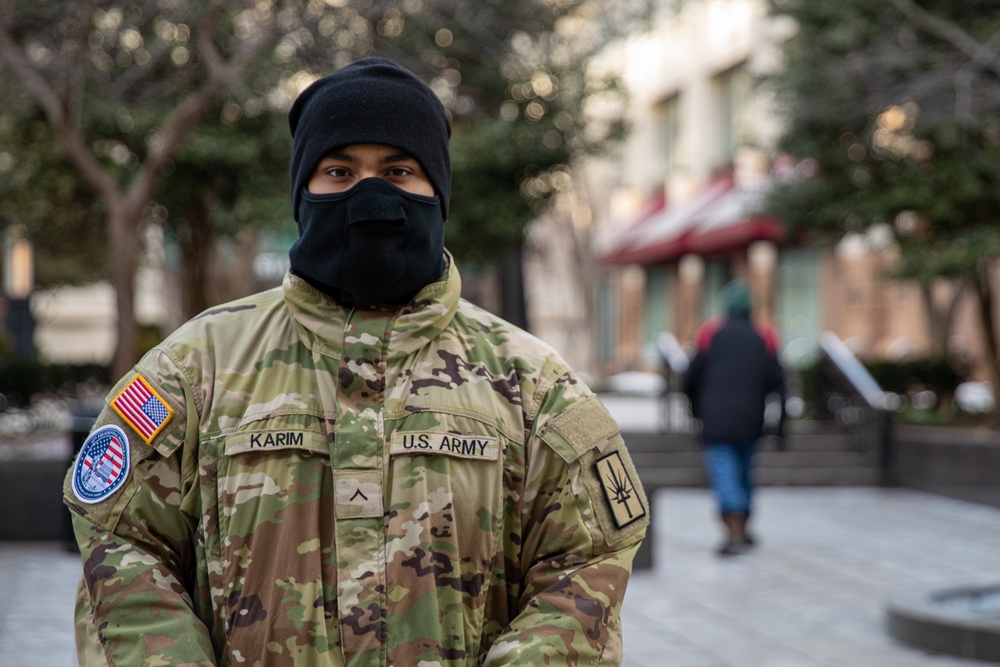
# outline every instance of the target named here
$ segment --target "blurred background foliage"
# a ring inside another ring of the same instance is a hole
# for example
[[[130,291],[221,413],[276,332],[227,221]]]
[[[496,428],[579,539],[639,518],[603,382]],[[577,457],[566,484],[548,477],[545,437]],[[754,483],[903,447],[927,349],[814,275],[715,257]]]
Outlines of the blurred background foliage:
[[[610,8],[598,0],[486,0],[474,4],[456,0],[309,0],[301,3],[276,0],[142,0],[127,2],[84,0],[6,0],[0,4],[0,85],[5,101],[0,113],[0,228],[23,223],[36,245],[39,286],[89,282],[106,276],[115,284],[121,317],[132,320],[130,283],[146,228],[156,226],[175,247],[182,264],[184,310],[189,316],[214,302],[204,275],[219,241],[254,232],[294,233],[287,191],[290,144],[284,115],[297,93],[311,81],[364,55],[382,55],[405,65],[430,83],[452,114],[455,163],[452,216],[447,225],[447,244],[461,262],[483,265],[500,262],[523,244],[525,227],[551,199],[573,184],[566,176],[576,156],[600,150],[623,130],[616,119],[596,127],[585,123],[585,111],[594,98],[623,100],[616,80],[587,80],[586,57],[645,17],[645,2]],[[122,368],[134,361],[136,348],[120,341],[115,367]],[[135,324],[127,321],[118,336],[134,340]]]
[[[584,8],[584,1],[528,0],[476,3],[410,0],[405,2],[199,3],[179,1],[131,2],[10,2],[5,19],[12,39],[41,73],[50,71],[53,88],[73,85],[78,129],[105,168],[124,186],[144,161],[166,116],[204,76],[194,35],[213,7],[223,14],[216,22],[230,25],[209,35],[214,41],[238,40],[240,23],[256,19],[277,22],[275,44],[259,56],[242,77],[219,94],[194,133],[162,169],[154,200],[163,208],[149,216],[183,245],[235,234],[247,226],[287,226],[292,223],[287,200],[289,141],[284,114],[298,86],[368,53],[392,58],[429,80],[448,106],[454,122],[456,206],[448,228],[449,244],[463,260],[492,262],[520,243],[524,227],[544,200],[569,183],[558,175],[576,154],[597,149],[622,129],[616,126],[599,138],[583,134],[583,111],[587,95],[621,93],[614,81],[586,83],[582,59],[611,35],[560,34],[558,23]],[[107,260],[99,246],[102,209],[77,167],[69,161],[37,105],[9,68],[2,68],[0,80],[8,103],[0,114],[2,162],[0,225],[26,223],[42,257],[38,284],[82,283],[101,275]],[[61,82],[67,73],[59,68],[69,40],[78,40],[75,56],[89,61],[76,82]],[[68,253],[63,245],[73,238],[88,240]],[[57,219],[67,226],[67,234],[54,234]]]
[[[304,0],[63,0],[0,0],[0,228],[24,224],[36,248],[36,282],[43,287],[135,276],[129,252],[159,234],[177,256],[184,312],[189,316],[218,301],[207,278],[223,244],[251,245],[257,237],[295,234],[287,195],[290,145],[284,114],[299,90],[316,78],[365,55],[384,55],[408,67],[432,85],[453,119],[453,204],[446,244],[465,265],[510,267],[530,222],[579,181],[572,176],[578,158],[609,149],[624,132],[625,95],[618,80],[587,75],[588,60],[616,38],[647,27],[656,3],[600,0]],[[785,130],[778,148],[796,164],[770,198],[767,206],[785,222],[791,242],[834,243],[853,233],[901,253],[893,275],[921,281],[937,346],[923,369],[874,370],[893,389],[916,374],[947,391],[964,369],[946,370],[948,321],[961,293],[976,289],[987,323],[992,322],[988,268],[1000,252],[1000,59],[997,54],[1000,19],[995,0],[909,0],[814,2],[807,0],[768,0],[770,14],[796,24],[783,46],[783,69],[761,82],[775,97]],[[116,357],[112,377],[155,341],[156,332],[141,329],[122,310],[132,347]],[[128,226],[111,224],[131,204]]]
[[[886,277],[917,280],[929,317],[932,359],[947,359],[950,323],[961,295],[971,290],[978,303],[994,386],[1000,387],[991,270],[1000,255],[1000,24],[996,0],[920,0],[812,2],[808,0],[770,0],[770,13],[795,25],[792,35],[783,45],[783,68],[760,83],[775,95],[784,130],[777,149],[796,160],[769,198],[767,209],[782,219],[791,240],[806,243],[834,243],[855,234],[873,250],[893,253],[893,269]]]
[[[4,88],[4,110],[0,112],[0,196],[0,228],[19,223],[27,227],[38,257],[35,263],[36,280],[39,285],[86,284],[106,277],[107,259],[102,207],[91,187],[79,176],[40,110],[12,90]]]

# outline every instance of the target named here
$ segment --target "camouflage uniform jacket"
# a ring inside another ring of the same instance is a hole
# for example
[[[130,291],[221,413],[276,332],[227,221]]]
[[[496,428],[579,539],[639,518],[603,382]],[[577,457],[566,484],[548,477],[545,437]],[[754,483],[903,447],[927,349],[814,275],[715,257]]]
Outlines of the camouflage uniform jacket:
[[[648,506],[615,423],[589,389],[540,341],[459,298],[460,278],[453,267],[441,281],[425,287],[409,305],[396,310],[345,310],[291,274],[280,288],[227,304],[190,321],[152,351],[115,388],[64,488],[82,553],[84,574],[78,594],[77,639],[81,662],[126,667],[167,665],[300,666],[617,665],[621,659],[620,609],[635,552],[646,531]],[[122,463],[123,469],[96,481],[88,477],[100,460]],[[138,393],[148,423],[127,404]],[[113,458],[106,444],[125,441]]]

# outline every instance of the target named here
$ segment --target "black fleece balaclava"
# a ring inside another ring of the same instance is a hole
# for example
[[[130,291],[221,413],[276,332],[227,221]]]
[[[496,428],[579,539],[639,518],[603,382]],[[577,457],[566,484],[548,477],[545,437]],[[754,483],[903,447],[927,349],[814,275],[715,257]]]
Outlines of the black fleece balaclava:
[[[420,163],[440,198],[443,217],[447,218],[451,187],[451,168],[449,146],[451,127],[443,105],[430,87],[411,72],[386,59],[369,57],[357,61],[312,83],[295,101],[289,113],[289,124],[293,139],[293,151],[291,161],[291,193],[295,220],[299,220],[299,206],[301,195],[319,161],[335,149],[357,144],[383,144],[403,150]]]
[[[448,143],[451,128],[443,106],[431,89],[412,73],[384,59],[366,58],[313,83],[295,102],[288,117],[294,143],[291,165],[292,201],[300,236],[289,252],[293,272],[345,305],[380,303],[405,304],[421,288],[439,278],[445,269],[444,244],[444,221],[447,216],[451,173]],[[306,189],[318,163],[333,151],[356,144],[380,144],[401,150],[419,161],[435,190],[435,197],[424,197],[406,192],[381,178],[363,179],[345,193],[313,194]]]

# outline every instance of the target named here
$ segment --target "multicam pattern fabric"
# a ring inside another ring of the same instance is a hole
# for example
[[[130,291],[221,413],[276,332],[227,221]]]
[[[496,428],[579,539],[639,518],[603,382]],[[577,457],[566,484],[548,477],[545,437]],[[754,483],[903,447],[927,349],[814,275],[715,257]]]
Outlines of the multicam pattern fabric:
[[[66,491],[83,557],[83,576],[77,604],[77,636],[81,663],[130,667],[167,665],[300,666],[618,665],[622,657],[619,612],[634,554],[646,530],[648,505],[614,422],[589,390],[546,345],[459,298],[459,273],[452,267],[443,281],[427,286],[408,306],[392,311],[343,309],[291,274],[280,288],[221,307],[189,322],[151,353],[111,393],[112,398],[139,373],[170,407],[174,416],[149,444],[130,436],[131,473],[124,488],[100,504],[84,505]],[[97,423],[128,427],[109,407]]]

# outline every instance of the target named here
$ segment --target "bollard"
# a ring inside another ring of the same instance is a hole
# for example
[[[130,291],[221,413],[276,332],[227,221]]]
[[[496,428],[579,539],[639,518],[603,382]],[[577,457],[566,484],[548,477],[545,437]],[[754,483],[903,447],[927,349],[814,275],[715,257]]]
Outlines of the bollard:
[[[654,500],[658,487],[651,479],[642,480],[642,469],[639,473],[644,489],[649,507],[647,508],[650,519],[650,523],[645,537],[633,559],[632,568],[632,572],[645,571],[652,571],[654,568],[654,543],[655,539],[653,522],[654,512]]]
[[[632,572],[649,571],[654,569],[653,557],[654,541],[654,537],[652,524],[651,523],[645,537],[633,559],[632,568]],[[650,500],[650,510],[652,510],[652,500]]]

